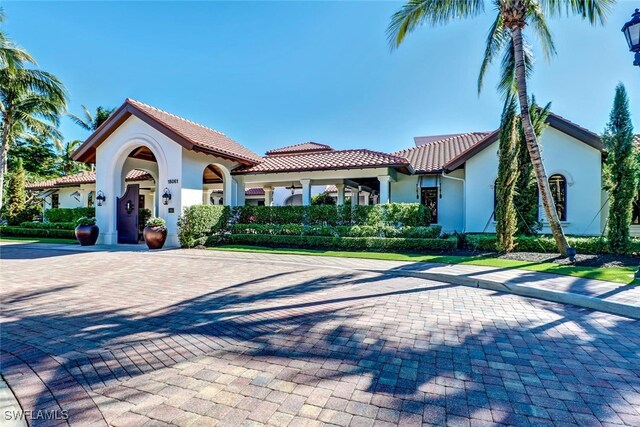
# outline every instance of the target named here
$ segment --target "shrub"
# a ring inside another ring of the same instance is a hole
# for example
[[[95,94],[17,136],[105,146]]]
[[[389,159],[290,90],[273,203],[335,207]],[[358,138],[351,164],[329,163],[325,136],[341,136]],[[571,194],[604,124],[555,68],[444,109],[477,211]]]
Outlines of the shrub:
[[[361,251],[365,250],[378,251],[435,251],[439,252],[455,250],[457,243],[455,238],[444,239],[400,238],[354,237],[306,236],[271,235],[261,234],[230,234],[222,236],[212,236],[207,242],[208,246],[223,243],[253,245],[272,247],[286,247],[348,250]]]
[[[76,226],[76,222],[65,222],[53,223],[31,222],[28,221],[20,223],[19,228],[43,229],[57,229],[70,230],[74,230]]]
[[[371,237],[402,238],[439,238],[441,231],[441,226],[417,227],[407,227],[397,228],[389,226],[330,226],[318,225],[308,226],[296,224],[275,225],[263,224],[234,224],[228,228],[232,234],[250,234],[273,235],[292,235],[344,237]]]
[[[554,239],[550,236],[517,236],[516,243],[515,252],[530,252],[557,253],[557,248]],[[575,248],[578,254],[605,254],[610,253],[608,245],[607,239],[599,237],[568,237],[568,241],[571,247]],[[497,237],[492,234],[472,234],[467,236],[467,247],[471,249],[491,252],[496,251]],[[640,251],[640,239],[633,239],[631,245],[631,252],[636,252]]]
[[[45,220],[52,223],[67,222],[74,222],[81,217],[95,217],[95,207],[80,207],[78,208],[54,208],[46,210],[44,214]]]
[[[155,217],[150,217],[146,222],[146,226],[149,227],[157,227],[166,228],[166,222],[163,218]]]
[[[75,239],[75,234],[74,230],[60,229],[51,229],[31,228],[8,226],[2,226],[0,229],[0,236],[29,237],[43,237],[60,238]]]
[[[178,233],[180,244],[185,247],[191,247],[199,244],[203,244],[209,236],[222,230],[226,229],[231,214],[231,210],[228,206],[214,205],[194,205],[184,209],[183,213],[180,217],[178,221],[179,232]]]
[[[79,226],[84,226],[95,225],[96,221],[95,218],[91,217],[81,217],[76,220],[76,225]]]
[[[311,197],[311,204],[314,205],[336,205],[336,200],[326,191]]]

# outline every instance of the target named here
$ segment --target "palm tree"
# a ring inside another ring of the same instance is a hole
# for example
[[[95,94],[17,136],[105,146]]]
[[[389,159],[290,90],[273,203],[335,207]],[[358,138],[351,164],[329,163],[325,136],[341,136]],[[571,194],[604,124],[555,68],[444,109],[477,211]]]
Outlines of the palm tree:
[[[0,30],[0,67],[5,67],[14,68],[22,66],[23,63],[35,63],[34,59],[23,49],[16,45]],[[4,23],[4,10],[0,7],[0,24]]]
[[[0,37],[2,48],[6,48],[0,55],[0,104],[0,209],[2,205],[4,181],[7,162],[7,156],[12,144],[19,138],[25,139],[32,136],[60,138],[57,128],[59,122],[59,117],[66,107],[67,98],[65,89],[59,79],[52,74],[44,71],[23,67],[27,65],[36,65],[32,58],[23,50],[17,47],[3,33]]]
[[[565,257],[570,249],[554,205],[535,132],[532,123],[528,101],[527,76],[532,70],[532,57],[531,50],[524,40],[523,30],[528,27],[535,33],[539,40],[545,56],[549,57],[555,54],[555,47],[546,21],[547,17],[559,16],[564,13],[578,15],[594,24],[598,22],[603,23],[607,14],[615,0],[491,0],[498,14],[490,29],[482,65],[478,81],[478,91],[482,89],[483,78],[488,67],[503,50],[501,78],[498,85],[499,90],[505,94],[517,92],[525,138],[547,219],[559,252]],[[472,18],[484,12],[485,2],[481,0],[410,0],[392,16],[387,32],[392,48],[397,48],[404,40],[407,35],[421,25],[433,25],[444,24],[457,19]]]
[[[74,161],[72,155],[83,142],[82,140],[74,140],[63,143],[59,140],[57,140],[55,145],[59,152],[59,160],[60,170],[63,175],[67,175],[83,171],[88,169],[85,163]]]
[[[95,114],[91,113],[85,105],[81,105],[84,113],[84,117],[80,117],[76,115],[69,113],[68,116],[78,125],[84,129],[92,132],[96,130],[100,125],[108,119],[115,109],[111,108],[111,109],[100,106],[96,108]]]

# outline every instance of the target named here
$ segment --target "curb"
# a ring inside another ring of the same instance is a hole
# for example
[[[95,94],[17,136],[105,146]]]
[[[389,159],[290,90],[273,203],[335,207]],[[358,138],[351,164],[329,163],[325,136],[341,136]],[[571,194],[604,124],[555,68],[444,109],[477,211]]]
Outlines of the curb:
[[[525,285],[506,282],[507,283],[482,279],[475,279],[441,273],[432,273],[396,270],[394,274],[445,282],[463,286],[478,288],[510,293],[521,296],[530,297],[557,303],[568,304],[635,319],[640,320],[640,306],[635,306],[584,295],[537,288]],[[385,270],[368,270],[383,273]]]

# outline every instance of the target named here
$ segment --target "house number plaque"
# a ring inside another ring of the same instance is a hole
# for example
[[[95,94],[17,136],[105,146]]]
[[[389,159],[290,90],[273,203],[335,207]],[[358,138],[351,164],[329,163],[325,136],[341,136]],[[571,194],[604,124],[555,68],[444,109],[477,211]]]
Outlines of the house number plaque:
[[[179,180],[177,178],[175,179],[168,179],[168,184],[178,184]]]

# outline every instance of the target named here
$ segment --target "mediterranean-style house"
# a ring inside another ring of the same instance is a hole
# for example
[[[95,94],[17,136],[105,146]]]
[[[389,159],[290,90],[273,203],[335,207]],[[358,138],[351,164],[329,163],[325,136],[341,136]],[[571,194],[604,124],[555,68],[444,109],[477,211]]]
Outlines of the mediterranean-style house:
[[[166,220],[168,229],[167,245],[178,245],[177,220],[184,207],[196,204],[221,204],[234,206],[247,204],[282,205],[309,205],[313,194],[328,191],[342,205],[348,196],[352,204],[387,203],[391,202],[424,203],[431,210],[433,222],[441,225],[444,231],[494,232],[494,185],[497,175],[498,131],[416,137],[413,147],[390,153],[361,149],[337,150],[328,145],[310,142],[269,150],[263,157],[217,131],[129,98],[74,152],[74,159],[95,165],[96,170],[28,185],[31,190],[39,191],[45,208],[95,206],[101,244],[127,243],[127,229],[137,229],[137,211],[144,207]],[[604,150],[598,135],[554,114],[550,114],[540,142],[544,161],[558,211],[567,235],[599,235],[605,226],[607,194],[602,189],[601,172]],[[638,223],[638,212],[634,212],[634,223]],[[544,212],[540,209],[540,216],[544,226]]]

